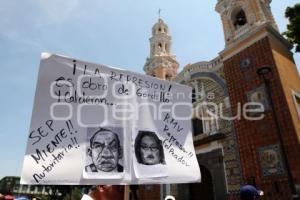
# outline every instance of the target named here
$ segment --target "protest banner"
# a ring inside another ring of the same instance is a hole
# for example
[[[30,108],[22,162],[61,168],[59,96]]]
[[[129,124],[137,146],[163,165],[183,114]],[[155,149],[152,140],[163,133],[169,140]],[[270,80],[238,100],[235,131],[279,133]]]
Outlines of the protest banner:
[[[194,148],[191,127],[192,106],[191,101],[191,88],[183,85],[136,73],[53,54],[43,53],[41,59],[34,104],[26,151],[24,159],[21,180],[22,184],[55,184],[59,185],[70,184],[74,185],[95,184],[161,184],[195,182],[200,181],[201,175]]]

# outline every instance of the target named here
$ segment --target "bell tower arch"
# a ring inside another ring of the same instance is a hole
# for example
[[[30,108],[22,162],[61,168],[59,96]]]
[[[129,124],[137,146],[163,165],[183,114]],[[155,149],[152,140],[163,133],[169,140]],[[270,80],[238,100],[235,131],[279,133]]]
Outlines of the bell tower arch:
[[[215,10],[220,14],[223,26],[226,45],[228,45],[237,40],[241,38],[243,35],[255,30],[264,24],[268,24],[272,26],[276,30],[278,31],[278,28],[272,14],[270,6],[271,0],[251,0],[253,1],[245,0],[218,0]]]

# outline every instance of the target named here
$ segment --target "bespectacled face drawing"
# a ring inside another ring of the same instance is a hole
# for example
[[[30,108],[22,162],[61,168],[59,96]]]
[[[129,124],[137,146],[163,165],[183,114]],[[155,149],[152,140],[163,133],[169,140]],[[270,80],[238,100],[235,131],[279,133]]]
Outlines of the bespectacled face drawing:
[[[159,148],[157,143],[155,139],[153,137],[146,135],[141,140],[140,148],[141,156],[142,161],[144,164],[151,165],[159,164],[160,162]]]
[[[114,171],[117,169],[118,161],[122,156],[120,151],[119,142],[117,135],[109,131],[101,131],[97,133],[96,133],[91,144],[91,157],[93,162],[97,169],[101,171],[108,172]]]

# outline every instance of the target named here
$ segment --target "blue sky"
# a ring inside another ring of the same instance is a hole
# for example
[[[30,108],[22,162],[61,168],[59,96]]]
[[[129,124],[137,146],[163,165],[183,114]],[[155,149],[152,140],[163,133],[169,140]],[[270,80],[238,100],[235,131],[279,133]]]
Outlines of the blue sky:
[[[41,52],[47,52],[56,53],[89,61],[109,65],[142,73],[143,66],[149,53],[149,38],[151,34],[151,28],[158,18],[158,8],[162,9],[161,16],[168,25],[173,39],[172,53],[176,54],[181,68],[188,63],[214,59],[224,47],[223,32],[219,15],[214,10],[216,1],[183,0],[103,0],[91,1],[69,0],[26,0],[22,1],[12,0],[0,0],[0,87],[1,91],[0,102],[0,158],[1,162],[0,169],[0,178],[7,175],[15,175],[19,176],[24,156],[31,115]],[[294,5],[299,0],[274,0],[271,5],[274,16],[282,33],[285,29],[287,21],[284,17],[284,10],[289,5]],[[294,55],[299,70],[300,64],[300,53]]]

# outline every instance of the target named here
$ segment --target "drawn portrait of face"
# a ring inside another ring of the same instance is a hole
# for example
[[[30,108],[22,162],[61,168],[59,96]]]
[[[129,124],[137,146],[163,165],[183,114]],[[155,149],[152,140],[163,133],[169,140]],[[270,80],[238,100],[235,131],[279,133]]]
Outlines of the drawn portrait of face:
[[[91,158],[93,163],[90,167],[93,172],[101,171],[106,172],[123,171],[123,169],[119,169],[122,167],[117,163],[120,161],[118,160],[122,158],[122,150],[121,148],[119,139],[117,134],[112,132],[112,131],[104,129],[100,129],[91,137],[90,142],[89,154]]]
[[[159,162],[159,156],[160,158],[159,152],[158,145],[153,137],[149,136],[144,136],[141,141],[140,149],[141,153],[142,162],[146,164],[152,165],[160,163]]]
[[[154,132],[144,131],[140,131],[136,139],[135,145],[135,149],[136,157],[139,163],[146,165],[149,165],[164,164],[164,156],[162,144],[161,140],[160,140]]]

